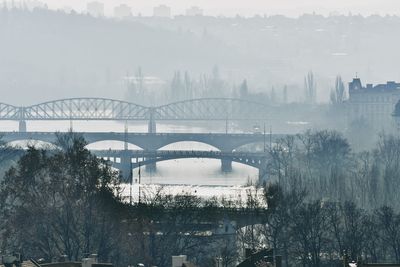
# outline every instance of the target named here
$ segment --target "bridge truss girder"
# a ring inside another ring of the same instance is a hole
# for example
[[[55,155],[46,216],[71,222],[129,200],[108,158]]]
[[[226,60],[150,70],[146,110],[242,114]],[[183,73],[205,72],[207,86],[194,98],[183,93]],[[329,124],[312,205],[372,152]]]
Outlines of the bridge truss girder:
[[[21,108],[15,106],[2,103],[0,103],[0,118],[4,120],[19,120],[19,119],[21,116]]]
[[[51,101],[26,107],[18,107],[0,103],[0,120],[17,120],[21,121],[30,120],[120,120],[124,121],[143,120],[147,121],[164,120],[168,121],[175,120],[264,120],[270,117],[270,107],[260,103],[252,102],[238,99],[220,98],[208,98],[187,100],[156,107],[147,107],[124,101],[101,98],[73,98]]]
[[[149,116],[147,107],[142,106],[127,102],[116,100],[97,98],[73,98],[47,102],[24,108],[24,120],[147,120]]]

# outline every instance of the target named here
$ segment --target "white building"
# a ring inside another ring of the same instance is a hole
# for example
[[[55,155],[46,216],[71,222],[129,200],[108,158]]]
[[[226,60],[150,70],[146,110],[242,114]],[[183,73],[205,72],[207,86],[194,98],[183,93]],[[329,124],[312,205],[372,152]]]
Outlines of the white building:
[[[117,18],[121,19],[132,16],[132,11],[131,7],[125,4],[121,4],[121,5],[115,7],[114,10],[114,17]]]
[[[104,4],[102,2],[98,2],[94,1],[95,2],[91,2],[87,3],[87,13],[94,17],[100,17],[104,16]]]
[[[186,10],[186,16],[203,16],[203,9],[200,8],[196,6],[194,6],[190,7],[190,8]]]
[[[169,6],[163,5],[159,5],[161,6],[154,7],[153,10],[153,16],[155,17],[170,18],[171,16],[171,8]]]
[[[392,115],[395,109],[396,104],[400,99],[400,83],[389,81],[385,84],[380,84],[376,85],[368,84],[364,87],[359,78],[355,78],[349,85],[348,117],[349,123],[359,120],[363,120],[365,122],[373,129],[377,131],[388,129],[393,126],[393,119]]]

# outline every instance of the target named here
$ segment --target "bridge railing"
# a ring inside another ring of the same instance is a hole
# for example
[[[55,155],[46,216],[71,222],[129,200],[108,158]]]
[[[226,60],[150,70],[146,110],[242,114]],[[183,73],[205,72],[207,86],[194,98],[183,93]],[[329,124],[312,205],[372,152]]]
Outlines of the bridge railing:
[[[94,153],[100,155],[120,156],[141,157],[161,157],[168,156],[166,157],[173,156],[200,156],[198,157],[207,156],[230,157],[245,157],[252,158],[250,157],[264,158],[268,155],[263,152],[228,152],[214,151],[192,150],[159,150],[155,151],[141,150],[114,150],[108,149],[110,150],[93,150]]]

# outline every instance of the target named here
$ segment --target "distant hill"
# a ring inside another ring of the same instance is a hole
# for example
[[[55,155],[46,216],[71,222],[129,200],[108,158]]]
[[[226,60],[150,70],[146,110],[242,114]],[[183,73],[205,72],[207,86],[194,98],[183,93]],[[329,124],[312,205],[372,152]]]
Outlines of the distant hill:
[[[216,40],[212,41],[199,38],[193,34],[189,33],[176,32],[165,29],[157,29],[138,22],[118,22],[111,20],[94,18],[82,15],[67,15],[63,13],[44,10],[38,10],[31,13],[19,10],[9,11],[0,12],[0,85],[3,101],[15,103],[21,98],[23,102],[28,102],[58,97],[90,95],[122,98],[125,89],[122,83],[122,78],[128,71],[132,75],[138,66],[141,66],[145,73],[165,78],[170,77],[176,69],[186,69],[196,72],[211,69],[215,63],[235,60],[235,53],[231,52],[222,42]]]
[[[379,82],[390,80],[400,80],[397,64],[400,60],[400,37],[397,33],[400,29],[400,18],[372,16],[366,18],[359,16],[344,16],[324,17],[316,15],[305,15],[297,19],[278,16],[246,18],[187,17],[183,16],[170,19],[136,17],[123,21],[102,18],[98,19],[86,15],[72,14],[46,10],[27,11],[1,9],[0,14],[0,88],[3,102],[22,104],[63,97],[80,96],[94,96],[124,98],[125,88],[122,78],[128,73],[132,75],[140,65],[145,75],[156,76],[169,82],[175,70],[189,71],[194,78],[210,72],[214,65],[218,65],[222,76],[232,84],[239,84],[244,78],[248,78],[252,90],[270,90],[273,85],[278,92],[285,84],[292,85],[300,94],[304,75],[311,70],[316,74],[319,99],[327,99],[336,74],[342,74],[345,82],[357,73],[366,81]]]

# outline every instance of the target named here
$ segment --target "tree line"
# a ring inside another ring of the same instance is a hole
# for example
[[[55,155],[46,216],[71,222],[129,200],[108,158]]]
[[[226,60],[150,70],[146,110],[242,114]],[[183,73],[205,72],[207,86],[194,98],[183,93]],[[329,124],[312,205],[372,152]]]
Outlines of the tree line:
[[[117,266],[125,266],[142,262],[148,265],[169,266],[171,255],[185,254],[200,266],[212,266],[215,257],[222,257],[224,266],[233,266],[242,259],[244,249],[272,248],[283,257],[284,266],[339,266],[345,254],[351,259],[372,262],[400,262],[400,216],[398,204],[398,179],[400,148],[400,138],[393,136],[383,136],[372,151],[354,153],[346,139],[336,132],[328,131],[309,131],[302,135],[287,137],[280,140],[267,151],[271,156],[269,183],[248,190],[246,199],[230,199],[218,198],[204,199],[188,194],[169,195],[160,190],[144,198],[140,204],[128,204],[123,198],[119,174],[105,161],[91,154],[86,148],[86,142],[81,136],[71,133],[59,136],[56,151],[30,147],[17,163],[6,172],[0,185],[1,251],[19,251],[27,258],[55,260],[61,255],[66,255],[71,260],[79,260],[87,254],[96,253],[101,261],[111,261]],[[211,235],[208,230],[198,230],[198,222],[211,222],[222,227],[224,220],[238,221],[241,214],[249,214],[247,223],[235,228],[234,234]]]

